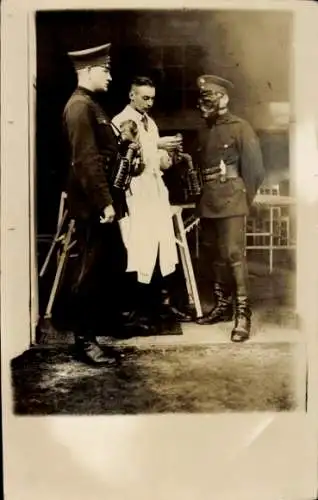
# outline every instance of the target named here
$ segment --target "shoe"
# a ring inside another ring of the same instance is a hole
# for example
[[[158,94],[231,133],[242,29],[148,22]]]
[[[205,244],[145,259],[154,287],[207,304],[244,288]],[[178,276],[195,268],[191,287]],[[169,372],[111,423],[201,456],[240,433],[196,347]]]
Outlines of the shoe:
[[[251,327],[251,311],[249,307],[247,297],[238,297],[237,302],[235,316],[235,322],[234,327],[231,333],[231,341],[238,343],[243,342],[249,339],[250,335]]]
[[[188,323],[193,321],[193,316],[190,314],[186,312],[180,310],[174,306],[168,305],[163,305],[163,306],[160,311],[159,314],[160,319],[165,320],[173,319],[178,322]]]
[[[216,301],[216,304],[214,308],[206,314],[196,320],[196,323],[200,325],[209,325],[214,324],[220,322],[225,322],[233,320],[233,306],[232,297],[225,289],[224,285],[215,282],[214,287],[214,293]]]
[[[98,366],[110,366],[115,364],[116,360],[113,356],[111,357],[107,356],[103,349],[99,345],[96,339],[88,339],[83,336],[77,336],[75,343],[75,357],[86,364]]]
[[[233,317],[233,306],[232,297],[221,283],[214,283],[213,291],[216,301],[216,305],[206,314],[197,319],[197,325],[212,325],[216,323],[220,323],[224,321],[232,321]]]
[[[230,305],[217,304],[210,312],[197,319],[196,323],[200,325],[210,325],[215,324],[221,322],[225,322],[232,321],[233,317],[233,308],[232,304]]]
[[[138,335],[154,335],[156,329],[154,323],[145,315],[140,313],[140,314],[136,311],[131,311],[126,317],[124,325],[124,328],[128,330],[132,330]]]

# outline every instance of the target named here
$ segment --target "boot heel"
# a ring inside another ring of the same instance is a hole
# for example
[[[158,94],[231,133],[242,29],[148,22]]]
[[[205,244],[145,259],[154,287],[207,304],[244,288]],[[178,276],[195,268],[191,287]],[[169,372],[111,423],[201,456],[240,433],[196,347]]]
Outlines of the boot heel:
[[[250,338],[251,334],[251,320],[250,315],[247,311],[246,314],[241,314],[235,318],[235,325],[231,333],[231,341],[234,342],[238,343],[247,341]]]

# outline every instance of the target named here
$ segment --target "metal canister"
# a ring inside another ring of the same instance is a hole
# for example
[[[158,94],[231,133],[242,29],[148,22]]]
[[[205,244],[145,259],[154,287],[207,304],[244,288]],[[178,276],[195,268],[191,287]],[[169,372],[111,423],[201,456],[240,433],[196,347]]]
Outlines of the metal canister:
[[[191,168],[188,172],[188,187],[190,196],[199,196],[201,192],[201,186],[198,173],[195,168]]]
[[[129,160],[125,158],[121,158],[120,164],[116,175],[114,181],[114,187],[121,190],[125,190],[129,187],[130,179],[130,165]]]
[[[180,133],[178,133],[174,136],[179,140],[180,144],[179,147],[178,145],[175,151],[175,157],[176,161],[180,161],[183,150],[183,135]]]

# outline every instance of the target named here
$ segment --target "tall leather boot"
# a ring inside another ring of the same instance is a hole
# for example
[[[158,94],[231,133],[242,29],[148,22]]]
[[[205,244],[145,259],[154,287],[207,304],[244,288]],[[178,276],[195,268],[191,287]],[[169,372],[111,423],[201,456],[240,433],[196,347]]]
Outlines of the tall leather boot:
[[[220,322],[232,321],[233,317],[233,306],[231,284],[230,276],[226,264],[214,264],[214,273],[215,281],[213,285],[213,289],[215,301],[215,304],[211,311],[196,320],[197,324],[201,325],[214,324]]]
[[[248,279],[246,265],[244,262],[233,263],[232,270],[235,283],[235,323],[231,335],[231,340],[234,342],[243,342],[250,338],[251,322],[251,311],[248,296],[248,290],[247,283]]]

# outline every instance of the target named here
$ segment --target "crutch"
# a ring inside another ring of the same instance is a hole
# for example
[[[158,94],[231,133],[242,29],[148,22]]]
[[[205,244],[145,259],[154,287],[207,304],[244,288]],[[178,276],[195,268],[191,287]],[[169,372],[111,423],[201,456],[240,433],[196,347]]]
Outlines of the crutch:
[[[51,323],[52,315],[52,311],[57,292],[59,287],[62,276],[63,271],[65,267],[70,250],[74,246],[75,242],[71,242],[72,238],[75,228],[75,220],[71,219],[68,225],[68,229],[64,238],[63,244],[63,248],[60,256],[58,260],[58,265],[57,269],[51,290],[48,302],[46,308],[44,316],[39,323],[39,329],[41,333],[41,338],[40,342],[44,340],[44,336],[49,334],[55,330]]]
[[[51,244],[49,251],[43,264],[39,274],[39,278],[43,277],[46,271],[57,243],[63,239],[63,234],[61,237],[61,232],[67,216],[69,212],[65,208],[65,201],[67,198],[67,194],[64,192],[62,192],[60,200],[58,216],[56,233]]]
[[[44,275],[46,271],[57,243],[63,238],[63,234],[61,237],[61,232],[67,216],[69,211],[65,210],[63,214],[62,212],[60,223],[59,221],[57,228],[57,231],[51,245],[48,253],[40,271],[39,275],[40,279]]]
[[[56,274],[53,283],[47,306],[44,317],[44,319],[51,319],[52,315],[52,310],[57,291],[59,286],[63,270],[67,259],[69,254],[70,249],[73,245],[74,242],[71,244],[72,235],[75,227],[75,222],[72,218],[68,226],[68,230],[66,234],[64,239],[63,248],[59,261]]]

